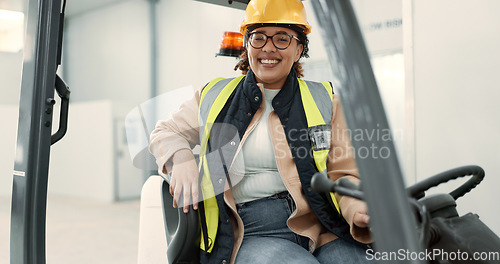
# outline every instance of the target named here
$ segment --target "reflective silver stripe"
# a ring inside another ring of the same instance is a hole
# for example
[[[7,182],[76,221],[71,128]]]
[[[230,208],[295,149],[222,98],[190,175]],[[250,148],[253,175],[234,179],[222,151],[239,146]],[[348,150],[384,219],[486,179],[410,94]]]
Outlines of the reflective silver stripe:
[[[325,124],[329,124],[331,123],[332,111],[333,111],[332,106],[332,102],[330,98],[330,96],[326,90],[323,84],[319,82],[305,81],[310,92],[325,122]]]
[[[218,82],[208,91],[207,92],[203,99],[200,103],[200,107],[199,111],[200,115],[199,122],[200,127],[204,127],[206,121],[211,108],[213,104],[217,97],[223,89],[230,81],[234,79],[235,78],[229,78],[227,79],[223,79]],[[203,133],[200,133],[200,139],[201,141],[201,137]]]

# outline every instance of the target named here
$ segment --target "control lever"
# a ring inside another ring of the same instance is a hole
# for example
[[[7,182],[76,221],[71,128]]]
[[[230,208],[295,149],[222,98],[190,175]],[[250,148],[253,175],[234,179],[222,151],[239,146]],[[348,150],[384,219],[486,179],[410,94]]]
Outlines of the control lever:
[[[318,172],[313,175],[311,182],[311,185],[314,191],[327,193],[330,192],[336,192],[341,195],[347,196],[363,200],[363,193],[360,191],[358,186],[347,179],[341,177],[336,183],[330,180],[327,176],[325,172]]]

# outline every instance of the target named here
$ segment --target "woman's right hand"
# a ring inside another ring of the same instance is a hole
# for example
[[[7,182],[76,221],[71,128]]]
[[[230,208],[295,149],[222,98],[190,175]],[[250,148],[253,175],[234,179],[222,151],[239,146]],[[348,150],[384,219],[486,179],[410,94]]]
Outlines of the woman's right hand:
[[[198,181],[199,176],[198,167],[192,151],[187,149],[181,149],[175,153],[172,159],[173,165],[171,175],[170,187],[169,191],[173,198],[173,207],[178,208],[178,203],[182,192],[183,204],[183,209],[184,213],[189,213],[189,205],[192,200],[193,204],[193,209],[198,210],[198,200],[199,196]]]

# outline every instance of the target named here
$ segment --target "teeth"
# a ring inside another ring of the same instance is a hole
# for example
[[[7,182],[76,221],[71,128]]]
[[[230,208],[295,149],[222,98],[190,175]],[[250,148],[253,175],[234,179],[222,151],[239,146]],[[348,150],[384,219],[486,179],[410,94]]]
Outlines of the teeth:
[[[275,64],[279,62],[278,60],[263,59],[262,58],[261,63],[268,64]]]

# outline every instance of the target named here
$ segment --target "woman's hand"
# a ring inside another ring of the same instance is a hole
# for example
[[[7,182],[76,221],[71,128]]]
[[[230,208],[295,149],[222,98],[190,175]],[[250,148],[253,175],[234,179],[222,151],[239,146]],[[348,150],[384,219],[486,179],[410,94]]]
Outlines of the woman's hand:
[[[177,208],[182,193],[183,204],[182,204],[184,213],[189,213],[189,205],[192,201],[194,210],[198,209],[199,190],[198,189],[198,180],[199,176],[198,167],[192,151],[187,149],[181,149],[175,153],[172,159],[173,165],[171,175],[171,179],[169,192],[173,197],[173,207]]]
[[[370,232],[369,223],[370,225],[370,218],[367,212],[367,207],[365,202],[356,199],[351,197],[344,196],[340,201],[341,207],[343,211],[343,214],[346,219],[351,225],[351,234],[354,239],[362,243],[369,243],[373,242]]]

